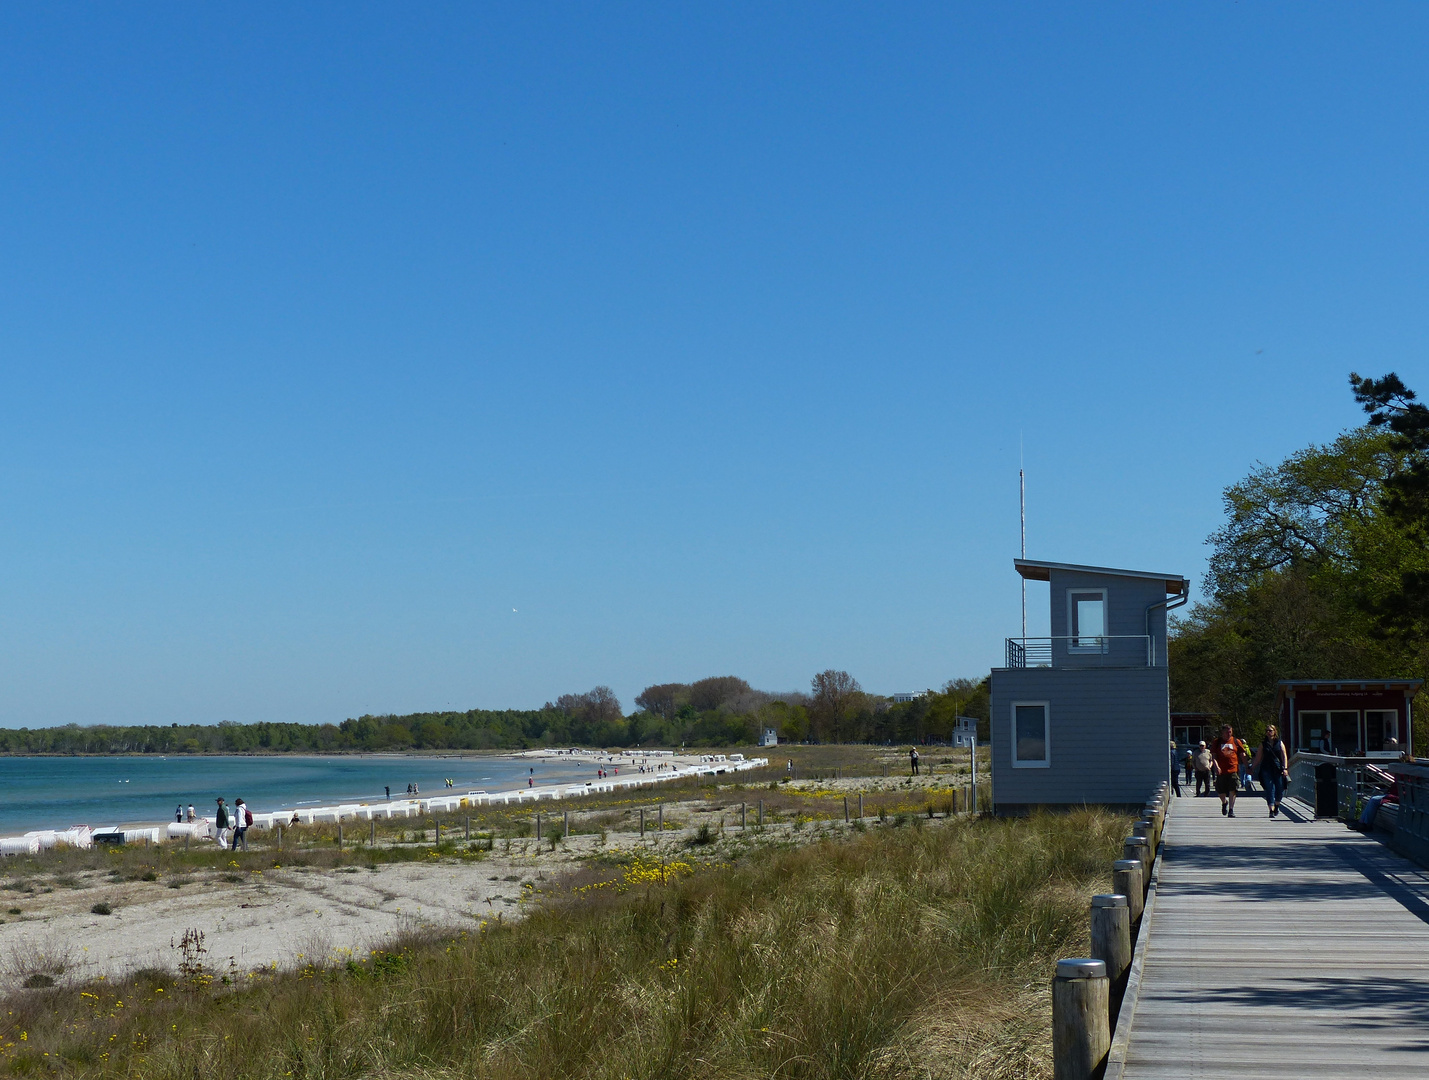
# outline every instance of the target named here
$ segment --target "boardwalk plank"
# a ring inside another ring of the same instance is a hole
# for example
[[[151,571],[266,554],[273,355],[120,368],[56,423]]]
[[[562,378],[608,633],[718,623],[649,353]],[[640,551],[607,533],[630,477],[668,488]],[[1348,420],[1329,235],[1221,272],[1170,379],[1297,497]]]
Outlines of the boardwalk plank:
[[[1376,842],[1334,822],[1295,817],[1268,818],[1262,799],[1240,799],[1237,819],[1222,818],[1216,798],[1173,799],[1138,1005],[1132,1027],[1125,1076],[1129,1080],[1217,1078],[1423,1077],[1429,1069],[1429,875]]]

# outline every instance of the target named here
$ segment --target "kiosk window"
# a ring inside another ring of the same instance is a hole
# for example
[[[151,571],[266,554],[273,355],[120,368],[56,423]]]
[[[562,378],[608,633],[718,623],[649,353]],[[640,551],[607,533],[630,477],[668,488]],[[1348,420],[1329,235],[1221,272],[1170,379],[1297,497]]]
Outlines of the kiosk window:
[[[1012,764],[1014,768],[1039,767],[1048,767],[1050,763],[1050,738],[1047,702],[1032,703],[1013,703],[1013,736],[1012,743],[1013,751]]]

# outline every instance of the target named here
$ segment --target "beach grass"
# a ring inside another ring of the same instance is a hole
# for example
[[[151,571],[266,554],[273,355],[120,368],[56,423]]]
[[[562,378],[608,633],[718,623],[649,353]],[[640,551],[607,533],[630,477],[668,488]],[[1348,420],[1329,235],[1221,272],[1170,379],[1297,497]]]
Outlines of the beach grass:
[[[573,876],[528,897],[520,921],[491,920],[458,930],[413,933],[368,956],[311,956],[294,971],[211,970],[194,938],[176,956],[180,974],[153,969],[116,982],[26,990],[9,996],[0,1028],[0,1074],[167,1078],[378,1077],[589,1078],[743,1077],[824,1078],[1050,1076],[1048,984],[1054,958],[1087,949],[1087,898],[1105,887],[1128,820],[1102,811],[1085,810],[1016,820],[895,814],[861,830],[823,827],[815,841],[742,849],[718,840],[662,859],[643,852],[587,861]]]

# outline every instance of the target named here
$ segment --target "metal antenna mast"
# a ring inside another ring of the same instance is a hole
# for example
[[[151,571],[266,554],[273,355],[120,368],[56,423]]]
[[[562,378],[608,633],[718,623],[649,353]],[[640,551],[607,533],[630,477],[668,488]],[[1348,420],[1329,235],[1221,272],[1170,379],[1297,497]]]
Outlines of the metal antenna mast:
[[[1026,554],[1025,481],[1023,462],[1022,438],[1020,434],[1019,441],[1019,486],[1020,508],[1021,557],[1025,560]],[[1025,647],[1027,633],[1026,596],[1026,579],[1022,576],[1021,583],[1021,618],[1023,643]]]

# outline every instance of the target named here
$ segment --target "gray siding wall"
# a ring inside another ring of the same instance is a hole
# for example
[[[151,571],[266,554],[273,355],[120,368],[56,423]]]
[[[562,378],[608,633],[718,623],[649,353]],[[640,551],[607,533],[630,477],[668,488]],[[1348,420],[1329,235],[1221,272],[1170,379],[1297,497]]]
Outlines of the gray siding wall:
[[[991,725],[994,804],[1000,809],[1029,805],[1092,804],[1142,804],[1169,772],[1169,692],[1166,667],[1099,669],[1051,668],[993,669],[991,689]],[[1049,701],[1051,767],[1036,769],[1011,768],[1012,701]],[[1113,620],[1118,616],[1108,595]],[[1144,619],[1144,604],[1136,614]],[[1097,587],[1107,580],[1099,577]]]
[[[1051,635],[1055,638],[1070,636],[1068,590],[1094,589],[1106,591],[1107,635],[1147,635],[1147,609],[1149,605],[1167,600],[1163,579],[1145,579],[1054,570],[1050,572]],[[1150,633],[1155,639],[1155,658],[1158,666],[1165,666],[1166,614],[1164,605],[1152,610],[1150,617]],[[1065,655],[1064,643],[1058,643],[1058,656]],[[1116,643],[1117,652],[1129,646],[1125,643]]]

